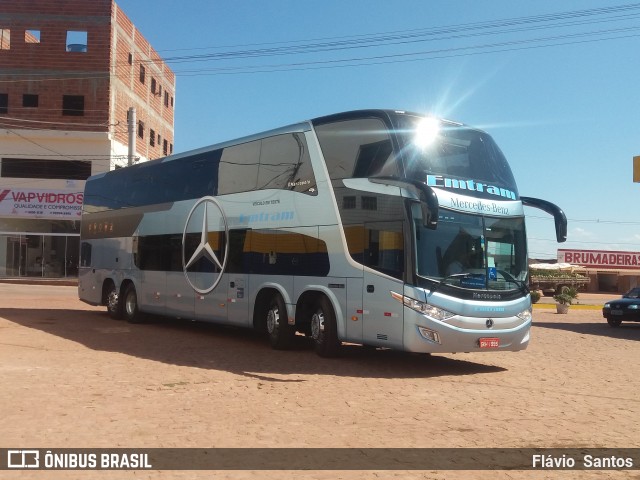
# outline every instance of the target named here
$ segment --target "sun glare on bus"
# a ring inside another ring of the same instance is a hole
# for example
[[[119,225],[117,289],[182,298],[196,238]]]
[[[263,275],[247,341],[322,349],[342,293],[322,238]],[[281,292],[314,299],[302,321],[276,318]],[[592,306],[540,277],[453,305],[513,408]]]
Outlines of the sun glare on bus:
[[[428,117],[423,119],[417,124],[415,132],[414,141],[415,145],[421,149],[423,149],[429,146],[434,142],[438,135],[440,130],[440,124],[438,120],[432,117]]]

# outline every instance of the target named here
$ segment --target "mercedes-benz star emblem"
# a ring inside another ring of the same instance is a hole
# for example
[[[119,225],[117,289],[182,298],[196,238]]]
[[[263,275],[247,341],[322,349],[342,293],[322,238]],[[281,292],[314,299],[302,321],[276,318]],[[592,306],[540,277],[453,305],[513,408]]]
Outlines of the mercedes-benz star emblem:
[[[486,326],[487,328],[491,328],[493,327],[494,323],[493,319],[487,319],[486,322]]]
[[[226,266],[228,247],[228,226],[226,217],[218,201],[213,197],[208,196],[200,199],[192,208],[185,223],[182,241],[182,265],[185,278],[194,291],[203,294],[211,292],[221,280]],[[213,232],[224,232],[224,250],[222,262],[209,243],[210,226],[213,227]],[[188,272],[191,267],[202,259],[207,262],[213,271],[206,273],[200,273],[201,281],[194,283],[190,277],[195,272]],[[199,231],[200,237],[199,242],[194,252],[187,252],[187,234]],[[213,225],[217,219],[219,225]],[[199,222],[201,214],[203,219]],[[206,282],[203,287],[202,282]]]

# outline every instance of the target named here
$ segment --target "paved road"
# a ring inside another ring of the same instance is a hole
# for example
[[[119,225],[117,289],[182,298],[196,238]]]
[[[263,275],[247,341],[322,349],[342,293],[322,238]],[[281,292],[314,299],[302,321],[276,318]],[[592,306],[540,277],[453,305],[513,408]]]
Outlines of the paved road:
[[[241,330],[174,321],[137,325],[111,320],[103,310],[79,303],[74,287],[32,286],[0,284],[0,413],[0,447],[76,448],[81,447],[594,447],[640,447],[640,368],[638,360],[640,324],[625,324],[617,330],[607,326],[598,310],[573,310],[567,315],[557,315],[552,309],[536,309],[530,348],[523,352],[422,356],[348,346],[342,359],[319,359],[303,340],[294,351],[272,351],[263,338]],[[215,478],[470,478],[458,472],[227,472]],[[36,472],[27,478],[211,478],[203,472],[90,472],[75,476],[65,472]],[[639,478],[631,472],[475,472],[471,478]],[[17,472],[0,472],[2,478],[25,478]]]

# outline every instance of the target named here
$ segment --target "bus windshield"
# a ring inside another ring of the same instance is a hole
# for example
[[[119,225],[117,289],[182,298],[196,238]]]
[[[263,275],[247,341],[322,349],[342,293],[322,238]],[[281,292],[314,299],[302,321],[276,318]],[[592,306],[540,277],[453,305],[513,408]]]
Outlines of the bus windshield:
[[[428,118],[411,116],[401,116],[396,119],[399,134],[403,148],[402,155],[406,177],[421,181],[425,181],[427,175],[442,175],[464,179],[471,179],[518,192],[511,169],[505,157],[490,135],[478,130],[464,126]]]
[[[433,230],[423,227],[420,206],[414,203],[412,210],[414,227],[417,274],[429,280],[470,289],[511,290],[523,288],[527,281],[527,261],[524,219],[520,217],[499,218],[441,210],[437,229]]]

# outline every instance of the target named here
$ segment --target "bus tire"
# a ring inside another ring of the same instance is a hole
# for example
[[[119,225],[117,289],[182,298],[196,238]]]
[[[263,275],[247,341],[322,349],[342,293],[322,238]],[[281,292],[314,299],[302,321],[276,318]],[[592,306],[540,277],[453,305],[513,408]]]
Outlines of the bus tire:
[[[126,287],[122,303],[124,316],[129,323],[141,323],[142,319],[142,315],[138,307],[137,297],[137,293],[134,285],[131,283]]]
[[[121,297],[118,290],[113,282],[109,281],[109,282],[105,287],[105,301],[108,312],[111,318],[116,319],[121,319],[123,315],[123,310]]]
[[[280,350],[291,348],[295,334],[295,326],[289,325],[286,306],[280,294],[276,294],[270,299],[266,317],[266,328],[272,348]]]
[[[337,325],[334,311],[329,301],[325,296],[320,297],[312,310],[311,321],[311,336],[314,342],[316,353],[322,357],[336,357],[340,352],[340,348],[341,344],[337,335]]]

